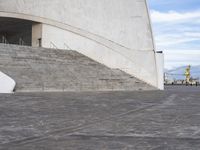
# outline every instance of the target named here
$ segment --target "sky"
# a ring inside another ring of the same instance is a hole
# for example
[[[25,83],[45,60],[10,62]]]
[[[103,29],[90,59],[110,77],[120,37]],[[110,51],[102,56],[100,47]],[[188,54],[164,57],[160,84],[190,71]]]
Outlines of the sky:
[[[195,66],[196,65],[200,65],[200,0],[148,0],[150,9],[153,28],[155,38],[156,50],[160,51],[164,51],[165,57],[165,69],[172,69],[180,66],[191,65]]]

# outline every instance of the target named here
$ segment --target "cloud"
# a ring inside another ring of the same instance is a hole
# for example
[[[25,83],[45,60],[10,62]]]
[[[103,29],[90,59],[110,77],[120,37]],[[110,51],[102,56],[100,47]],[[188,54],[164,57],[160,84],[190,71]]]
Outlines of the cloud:
[[[180,46],[189,42],[194,42],[196,41],[199,46],[200,38],[200,27],[199,29],[200,23],[200,10],[193,11],[189,12],[178,12],[174,11],[162,12],[154,10],[152,10],[151,13],[156,42],[157,46],[161,47],[168,47],[172,45],[176,45],[176,47],[178,43],[179,45]]]
[[[197,18],[200,18],[200,11],[198,10],[199,11],[185,12],[183,13],[174,11],[162,12],[154,10],[152,10],[151,14],[153,22],[157,23],[162,22],[172,22],[177,21],[175,22],[180,21],[178,22],[182,21],[186,21]]]
[[[174,11],[163,12],[155,10],[152,10],[151,13],[155,38],[157,49],[158,50],[163,50],[165,54],[165,67],[168,68],[178,67],[178,66],[191,64],[192,65],[199,65],[200,63],[200,27],[199,29],[200,23],[200,10],[184,12],[180,12]]]
[[[193,38],[198,38],[199,40],[200,36],[200,32],[194,32],[196,33],[192,32],[185,32],[184,35],[186,36],[195,37]]]
[[[200,51],[198,50],[168,50],[170,51],[165,51],[165,68],[170,69],[177,68],[175,67],[181,66],[185,66],[190,65],[194,66],[199,65]]]
[[[185,35],[185,33],[180,34],[172,33],[174,34],[158,35],[157,38],[157,45],[158,47],[162,47],[162,46],[164,47],[172,45],[176,45],[188,42],[198,41],[200,40],[198,36]],[[192,32],[191,34],[193,34]]]

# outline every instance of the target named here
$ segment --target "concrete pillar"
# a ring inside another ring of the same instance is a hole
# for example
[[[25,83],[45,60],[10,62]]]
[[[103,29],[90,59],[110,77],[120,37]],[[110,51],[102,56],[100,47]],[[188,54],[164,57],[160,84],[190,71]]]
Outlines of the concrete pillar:
[[[40,23],[35,23],[37,24],[33,24],[32,27],[32,46],[35,47],[41,47],[42,45],[42,31],[43,25]]]
[[[158,79],[157,84],[158,82],[157,88],[161,89],[159,90],[164,90],[164,56],[163,52],[158,52],[154,55],[156,55],[156,59],[157,73],[157,81]]]

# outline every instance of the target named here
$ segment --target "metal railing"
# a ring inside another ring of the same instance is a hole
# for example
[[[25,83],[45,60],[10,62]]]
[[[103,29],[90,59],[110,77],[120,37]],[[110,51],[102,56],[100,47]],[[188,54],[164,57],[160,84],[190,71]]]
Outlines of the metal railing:
[[[20,37],[19,40],[19,45],[26,45],[25,41]]]
[[[22,37],[18,38],[12,43],[10,43],[6,37],[6,36],[3,35],[1,38],[1,39],[0,43],[14,45],[18,45],[16,44],[21,45],[23,45],[21,46],[26,45],[26,43],[23,39]]]
[[[2,43],[6,44],[10,44],[9,43],[6,37],[4,36],[2,36]]]
[[[58,49],[58,47],[52,42],[50,42],[50,48],[54,49]]]
[[[72,50],[65,42],[64,45],[64,49],[68,50]]]
[[[76,77],[78,76],[72,72],[74,71],[71,71],[68,67],[67,70],[71,73],[73,78],[74,78],[74,80],[78,81],[78,84],[80,84],[80,89],[84,88],[83,87],[83,84],[79,78],[80,77]],[[58,50],[59,50],[57,46],[55,46],[57,45],[52,42],[50,42],[51,48]],[[72,50],[65,42],[64,44],[68,49],[66,50]],[[63,91],[65,91],[65,88],[63,84]],[[66,65],[66,67],[67,67],[67,66]]]
[[[84,83],[86,82],[82,82],[80,78],[79,80],[79,74],[74,73],[73,70],[66,65],[66,68],[71,75],[72,79],[73,78],[72,80],[77,81],[76,83],[73,83],[79,85],[80,87],[80,91],[82,88],[83,90],[85,86]],[[55,49],[59,49],[58,48],[53,42],[50,42],[51,47]],[[26,60],[25,59],[26,64],[31,68],[34,70],[34,69],[30,63]],[[47,87],[42,82],[41,80],[42,90],[45,91],[45,87]],[[69,45],[68,46],[65,42],[64,45],[68,50],[72,50]],[[99,77],[102,76],[101,70],[99,73],[98,71],[96,75]],[[51,68],[50,64],[48,64],[46,63],[47,66],[46,66],[48,70],[52,70],[49,68]],[[62,90],[65,91],[66,88],[64,87],[66,87],[64,83],[62,86]],[[121,70],[127,70],[130,68],[118,68]],[[93,84],[95,84],[93,80],[91,80],[89,81]],[[114,83],[112,86],[112,89],[114,89]],[[113,73],[114,72],[111,72],[111,77]],[[119,69],[117,68],[112,68],[115,69]]]

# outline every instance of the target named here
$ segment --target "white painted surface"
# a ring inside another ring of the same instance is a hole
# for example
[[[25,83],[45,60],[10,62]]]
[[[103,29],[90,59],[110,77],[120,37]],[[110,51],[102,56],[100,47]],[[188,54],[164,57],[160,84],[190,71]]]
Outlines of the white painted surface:
[[[146,6],[146,0],[0,0],[0,11],[4,12],[8,12],[22,14],[27,14],[27,15],[50,19],[63,24],[67,24],[71,26],[97,35],[112,41],[128,48],[138,50],[153,50],[153,45],[148,13]]]
[[[39,39],[42,39],[42,24],[40,23],[36,23],[32,25],[32,46],[35,47],[39,47],[40,46]]]
[[[14,80],[5,74],[1,72],[0,73],[0,93],[13,93],[13,91],[15,87],[16,84]]]
[[[156,53],[156,58],[157,66],[158,80],[158,87],[160,90],[164,90],[164,54],[162,53]]]

